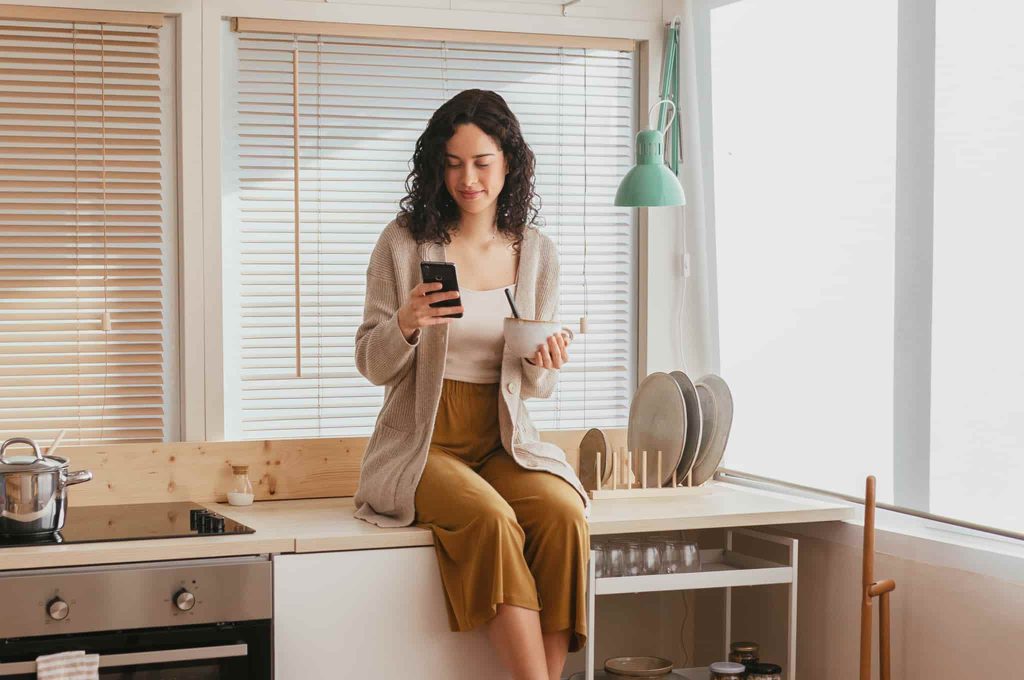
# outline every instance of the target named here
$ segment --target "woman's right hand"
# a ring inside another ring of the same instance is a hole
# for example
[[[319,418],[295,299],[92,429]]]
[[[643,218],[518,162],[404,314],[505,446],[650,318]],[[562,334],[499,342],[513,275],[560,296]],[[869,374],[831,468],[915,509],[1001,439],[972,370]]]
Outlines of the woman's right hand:
[[[436,281],[427,283],[421,283],[412,289],[409,300],[398,309],[398,321],[400,329],[407,340],[411,340],[416,331],[420,328],[433,325],[450,323],[454,318],[445,318],[444,315],[460,313],[464,311],[462,306],[442,307],[432,308],[430,304],[449,299],[459,298],[459,291],[439,292],[444,284]]]

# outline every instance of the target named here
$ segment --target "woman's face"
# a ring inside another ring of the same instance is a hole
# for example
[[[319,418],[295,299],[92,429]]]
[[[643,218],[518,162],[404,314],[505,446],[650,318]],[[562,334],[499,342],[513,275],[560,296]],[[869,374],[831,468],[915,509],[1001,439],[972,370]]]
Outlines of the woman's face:
[[[462,214],[478,214],[489,210],[496,213],[496,203],[504,184],[507,168],[504,154],[494,139],[474,124],[470,123],[458,126],[452,137],[446,142],[445,157],[445,186],[459,207]]]

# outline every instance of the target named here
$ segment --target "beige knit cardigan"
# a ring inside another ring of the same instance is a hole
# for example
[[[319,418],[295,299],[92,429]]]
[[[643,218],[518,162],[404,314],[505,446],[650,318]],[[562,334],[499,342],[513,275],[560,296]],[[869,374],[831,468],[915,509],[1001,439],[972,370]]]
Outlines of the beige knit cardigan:
[[[449,327],[444,323],[419,329],[409,343],[399,328],[397,313],[421,278],[419,263],[423,260],[444,260],[443,247],[437,243],[417,244],[411,233],[393,221],[383,230],[372,253],[367,270],[364,319],[355,336],[356,367],[372,384],[385,386],[384,401],[362,460],[358,490],[355,495],[356,517],[384,527],[406,526],[415,522],[414,495],[425,464],[440,398]],[[523,468],[550,472],[566,480],[582,497],[587,515],[591,506],[579,480],[559,446],[541,440],[529,416],[524,399],[550,397],[557,382],[558,370],[536,367],[511,353],[506,346],[501,365],[499,415],[502,445]],[[533,227],[527,227],[520,251],[518,281],[513,301],[523,318],[557,319],[559,266],[555,244]]]

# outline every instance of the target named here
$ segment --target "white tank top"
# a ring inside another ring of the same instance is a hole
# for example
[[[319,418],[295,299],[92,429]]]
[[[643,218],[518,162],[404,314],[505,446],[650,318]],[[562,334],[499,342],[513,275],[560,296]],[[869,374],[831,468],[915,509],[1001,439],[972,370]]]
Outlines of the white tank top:
[[[504,293],[506,287],[514,297],[517,283],[489,290],[472,290],[460,286],[460,299],[464,308],[463,317],[452,320],[448,327],[448,343],[443,378],[472,383],[488,384],[500,382],[501,365],[504,348],[503,326],[505,318],[512,314]]]

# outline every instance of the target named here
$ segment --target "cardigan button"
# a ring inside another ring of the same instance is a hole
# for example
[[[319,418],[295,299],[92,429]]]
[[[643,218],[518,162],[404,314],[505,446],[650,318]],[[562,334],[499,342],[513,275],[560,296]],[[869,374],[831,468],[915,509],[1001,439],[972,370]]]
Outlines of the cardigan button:
[[[511,394],[516,394],[518,388],[517,384],[513,382],[509,382],[506,387],[508,392]]]

